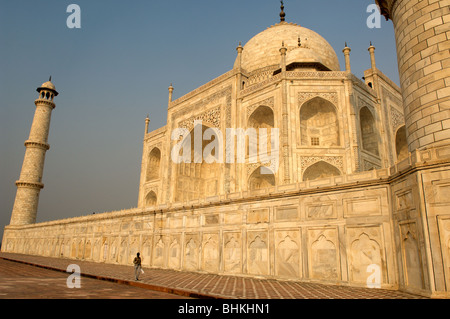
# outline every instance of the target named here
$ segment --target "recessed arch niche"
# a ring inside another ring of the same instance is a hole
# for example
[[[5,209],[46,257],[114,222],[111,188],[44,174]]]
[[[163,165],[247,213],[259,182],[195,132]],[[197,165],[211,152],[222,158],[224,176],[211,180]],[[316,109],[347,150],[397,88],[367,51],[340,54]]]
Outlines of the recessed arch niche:
[[[406,158],[408,157],[408,152],[409,154],[408,147],[406,137],[406,129],[404,125],[397,130],[395,143],[396,149],[397,161],[401,161]]]
[[[146,195],[145,200],[145,205],[146,207],[151,206],[155,206],[157,203],[157,196],[155,192],[153,191],[151,191]]]
[[[310,166],[304,171],[303,176],[303,181],[313,180],[332,176],[336,176],[341,175],[341,173],[339,169],[332,165],[328,163],[323,161],[320,161]]]
[[[379,155],[378,140],[378,135],[375,122],[374,117],[371,111],[365,106],[360,109],[360,125],[361,129],[362,145],[363,149],[375,155]]]
[[[174,165],[176,165],[177,176],[175,198],[176,201],[188,201],[210,196],[216,196],[219,190],[220,168],[221,153],[219,149],[215,147],[205,153],[205,148],[214,142],[218,137],[213,133],[210,140],[204,138],[205,132],[209,127],[203,124],[197,124],[184,139],[181,146],[187,146],[190,150],[190,159]],[[202,140],[201,149],[195,149],[195,138]],[[220,140],[218,140],[216,146],[221,147]],[[201,137],[196,137],[195,133],[201,133]],[[200,158],[202,159],[200,163],[195,162]],[[207,158],[204,156],[210,156]]]
[[[251,190],[255,190],[268,188],[276,186],[275,185],[275,175],[268,168],[260,166],[256,169],[253,172],[250,176],[248,180],[248,189]]]
[[[331,102],[321,97],[315,97],[302,104],[300,111],[300,120],[301,146],[309,146],[332,147],[340,146],[339,122],[335,105]]]
[[[261,105],[254,110],[248,119],[248,128],[252,128],[256,131],[250,132],[247,138],[247,155],[254,155],[256,154],[251,154],[250,149],[251,151],[250,143],[256,143],[256,145],[252,145],[254,150],[259,154],[261,150],[259,148],[260,144],[260,140],[262,132],[260,129],[266,129],[267,134],[266,141],[266,149],[263,153],[270,152],[271,148],[271,131],[274,127],[275,120],[274,119],[274,114],[273,109],[265,105]],[[256,134],[256,136],[252,136],[252,134]]]
[[[159,148],[155,147],[156,148],[153,148],[149,155],[148,163],[147,164],[146,181],[150,181],[154,180],[159,179],[160,169],[161,156],[161,152]]]

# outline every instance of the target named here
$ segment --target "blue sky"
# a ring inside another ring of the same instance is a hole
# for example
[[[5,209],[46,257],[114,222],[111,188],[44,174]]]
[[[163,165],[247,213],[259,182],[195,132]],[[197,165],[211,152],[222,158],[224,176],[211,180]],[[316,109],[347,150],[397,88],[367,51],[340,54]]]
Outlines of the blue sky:
[[[9,222],[16,191],[15,182],[19,176],[25,149],[23,143],[28,137],[35,109],[36,89],[52,75],[52,80],[60,94],[55,100],[57,108],[53,111],[49,139],[50,149],[47,153],[43,181],[46,187],[41,191],[37,221],[39,222],[135,207],[137,203],[143,137],[146,114],[151,115],[150,131],[165,125],[167,111],[168,86],[173,82],[175,99],[232,69],[236,55],[236,47],[240,40],[244,44],[258,33],[279,22],[280,3],[276,0],[166,0],[162,1],[136,0],[127,1],[107,0],[19,0],[0,0],[0,150],[0,235]],[[371,64],[367,49],[371,40],[376,48],[377,67],[395,82],[399,84],[395,43],[392,22],[382,19],[380,29],[369,29],[365,23],[369,15],[365,10],[374,0],[285,0],[286,20],[311,29],[323,36],[337,52],[342,70],[345,66],[342,50],[346,41],[351,48],[352,72],[360,79]],[[81,11],[81,29],[69,29],[66,24],[68,4],[79,4]]]

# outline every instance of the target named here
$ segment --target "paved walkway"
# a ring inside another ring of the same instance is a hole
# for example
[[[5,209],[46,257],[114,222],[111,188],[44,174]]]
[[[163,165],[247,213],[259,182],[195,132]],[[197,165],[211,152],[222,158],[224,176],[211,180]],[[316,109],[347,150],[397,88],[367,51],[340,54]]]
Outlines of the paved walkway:
[[[80,267],[82,283],[92,284],[91,280],[101,280],[110,283],[121,284],[121,290],[116,293],[115,297],[124,299],[135,297],[130,291],[136,288],[141,288],[142,298],[153,298],[144,293],[142,288],[148,291],[165,293],[167,295],[154,296],[154,298],[204,298],[227,299],[424,299],[424,297],[392,290],[326,285],[311,283],[265,279],[260,279],[245,277],[195,273],[161,269],[144,269],[145,273],[141,276],[140,281],[135,281],[133,277],[134,270],[132,266],[115,265],[83,261],[16,254],[0,253],[0,267],[6,267],[4,262],[14,262],[23,265],[32,265],[40,269],[55,270],[61,275],[62,285],[66,287],[66,281],[69,275],[66,271],[69,265],[75,264]],[[18,277],[15,286],[16,294],[27,297],[27,289],[33,289],[22,285]],[[102,298],[115,298],[110,293]],[[47,290],[41,290],[41,295],[45,296]],[[0,295],[0,298],[8,298],[8,295]],[[0,284],[4,284],[3,277]],[[66,289],[74,292],[74,289]],[[66,298],[60,294],[60,298]],[[73,296],[67,298],[78,298]]]
[[[125,285],[107,281],[102,281],[91,278],[81,278],[79,288],[68,289],[67,281],[70,274],[38,267],[0,258],[0,299],[74,299],[155,299],[159,300],[164,299],[188,299],[190,298],[158,291]]]

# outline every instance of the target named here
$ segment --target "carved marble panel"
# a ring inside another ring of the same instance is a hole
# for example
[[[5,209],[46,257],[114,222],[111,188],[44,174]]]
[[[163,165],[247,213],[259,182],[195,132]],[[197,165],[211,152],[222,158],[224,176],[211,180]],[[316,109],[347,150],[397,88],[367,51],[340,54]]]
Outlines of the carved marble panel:
[[[267,232],[258,232],[248,232],[247,235],[247,269],[249,274],[260,275],[269,275],[269,247],[268,236]]]
[[[338,238],[337,229],[333,228],[321,228],[317,229],[308,229],[308,255],[309,275],[312,279],[329,280],[337,280],[340,274],[338,244]]]
[[[214,233],[215,234],[203,234],[203,238],[202,243],[203,243],[202,256],[202,270],[210,272],[218,272],[219,268],[219,235]]]
[[[338,97],[336,92],[299,92],[298,95],[298,105],[300,106],[305,102],[315,97],[320,97],[331,102],[336,106],[338,105]]]
[[[242,237],[241,233],[237,232],[224,232],[223,237],[223,249],[224,271],[229,273],[236,274],[242,272]]]
[[[381,215],[382,213],[381,200],[379,196],[369,196],[362,198],[352,198],[344,199],[344,217],[370,216],[377,215]]]
[[[162,268],[164,265],[164,260],[165,242],[163,236],[157,236],[155,239],[155,243],[154,247],[152,264],[155,268],[156,267]]]
[[[189,270],[197,270],[198,268],[199,244],[198,235],[186,235],[185,243],[184,258],[184,269]]]
[[[299,218],[299,211],[297,207],[295,206],[287,206],[285,207],[277,207],[275,211],[275,220],[278,221],[287,221],[298,220]]]
[[[218,225],[220,222],[220,218],[219,214],[205,214],[203,217],[203,225],[206,226],[211,226]]]
[[[142,264],[145,266],[149,266],[151,265],[152,247],[152,236],[143,236],[142,241],[141,252],[140,250],[142,260]]]
[[[276,230],[275,233],[275,243],[276,247],[275,252],[275,271],[277,276],[291,278],[299,278],[301,274],[301,260],[300,256],[301,239],[299,230]]]
[[[248,212],[247,217],[247,223],[251,224],[254,223],[265,223],[269,222],[269,209],[267,208],[265,209],[252,209]]]
[[[342,173],[344,170],[343,157],[341,156],[304,156],[298,155],[298,161],[300,164],[300,170],[303,172],[310,166],[318,162],[322,161],[332,165],[339,169]]]
[[[372,274],[370,265],[375,265],[379,270],[377,282],[381,284],[384,276],[383,272],[385,268],[383,254],[383,244],[381,227],[377,226],[371,227],[348,227],[346,232],[347,234],[347,239],[349,279],[353,282],[363,283],[367,283],[368,279]]]
[[[309,203],[305,205],[307,219],[333,219],[337,218],[336,202],[332,201],[321,201],[319,200],[315,203]]]
[[[240,224],[242,221],[242,212],[227,212],[223,214],[224,225],[236,224]]]
[[[397,211],[407,210],[413,208],[414,208],[414,198],[412,194],[412,190],[410,188],[409,190],[396,193],[395,196],[395,207]]]
[[[139,236],[132,236],[130,239],[129,251],[129,255],[128,262],[127,264],[131,264],[132,265],[133,260],[136,256],[137,253],[140,252],[140,240]]]
[[[440,242],[443,260],[445,281],[448,288],[450,285],[450,216],[443,216],[438,218],[438,223],[440,238]]]
[[[406,222],[400,225],[401,244],[402,262],[403,271],[404,279],[406,286],[411,288],[422,289],[424,288],[424,280],[423,276],[421,252],[420,251],[419,241],[416,223],[414,222]]]
[[[178,126],[180,128],[185,128],[189,130],[190,132],[194,127],[194,121],[202,121],[203,123],[204,124],[209,125],[214,128],[220,128],[221,126],[221,109],[220,107],[216,107],[214,108],[209,110],[198,115],[192,117],[179,123]]]
[[[171,236],[171,239],[168,254],[169,254],[168,259],[168,266],[169,268],[178,270],[181,266],[181,251],[180,236],[178,235],[173,235],[175,236]]]
[[[262,105],[267,106],[273,109],[274,105],[274,97],[271,97],[254,104],[248,106],[246,110],[247,112],[247,119],[255,110],[255,109]]]

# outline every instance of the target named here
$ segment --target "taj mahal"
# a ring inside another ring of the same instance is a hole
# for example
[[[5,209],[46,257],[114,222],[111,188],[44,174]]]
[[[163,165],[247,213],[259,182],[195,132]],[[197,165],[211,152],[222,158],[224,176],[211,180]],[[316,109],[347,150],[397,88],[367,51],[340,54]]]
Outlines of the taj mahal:
[[[353,74],[351,68],[351,48],[346,44],[342,50],[346,65],[340,66],[336,50],[323,37],[312,30],[287,21],[283,4],[278,22],[257,34],[246,43],[237,45],[235,62],[229,71],[177,99],[172,98],[175,87],[168,86],[167,125],[149,132],[149,117],[143,120],[145,126],[137,208],[40,223],[36,223],[45,156],[49,149],[48,138],[51,115],[59,93],[50,79],[37,89],[36,109],[17,186],[16,197],[9,225],[5,227],[1,251],[116,264],[130,264],[138,251],[143,255],[143,267],[354,286],[367,286],[369,282],[379,288],[400,290],[433,297],[450,298],[450,0],[375,0],[382,14],[394,24],[401,88],[377,68],[375,45],[368,46],[370,62],[362,80]]]

